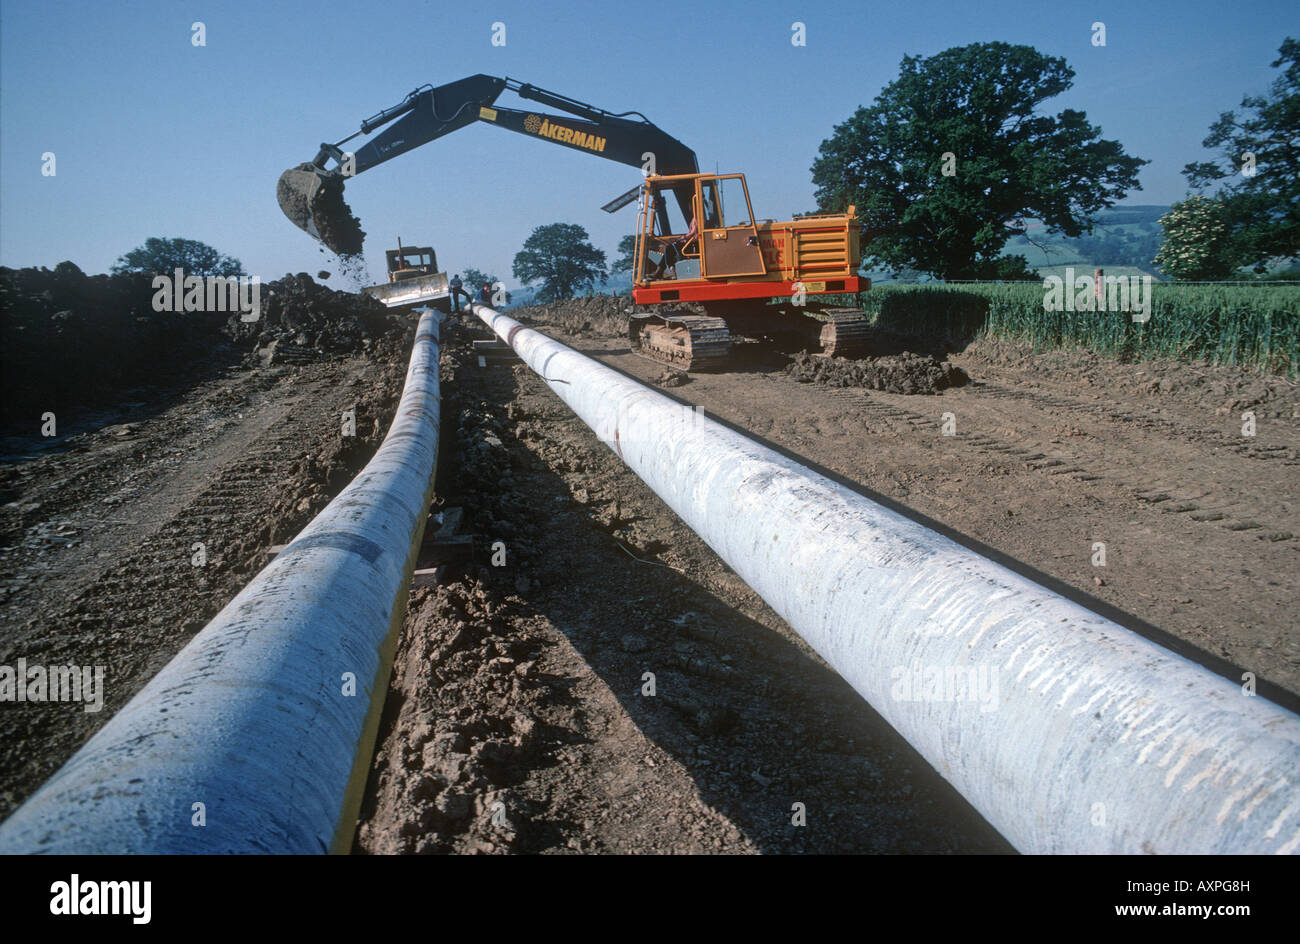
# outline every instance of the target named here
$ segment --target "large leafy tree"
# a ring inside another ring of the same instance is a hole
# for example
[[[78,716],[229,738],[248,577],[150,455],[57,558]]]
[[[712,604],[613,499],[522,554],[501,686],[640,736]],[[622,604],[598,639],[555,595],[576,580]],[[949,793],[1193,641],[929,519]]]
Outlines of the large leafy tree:
[[[1026,231],[1025,217],[1039,218],[1053,231],[1074,237],[1091,230],[1090,216],[1139,186],[1136,173],[1146,161],[1126,154],[1118,142],[1104,139],[1083,111],[1067,109],[1054,116],[1038,113],[1043,102],[1071,88],[1074,72],[1062,58],[1044,55],[1030,46],[993,42],[948,49],[931,57],[905,56],[897,79],[884,89],[870,107],[861,107],[822,143],[812,171],[819,208],[824,212],[842,211],[854,203],[864,223],[864,254],[888,268],[910,267],[946,278],[1000,278],[1026,271],[1022,257],[998,258],[1007,240]]]
[[[150,237],[144,244],[122,255],[112,267],[113,273],[147,273],[170,274],[179,268],[184,270],[186,275],[211,276],[240,276],[245,274],[239,260],[222,254],[215,248],[193,239]]]
[[[1194,195],[1174,205],[1160,220],[1166,237],[1153,261],[1167,275],[1177,280],[1212,280],[1226,278],[1236,267],[1228,242],[1228,232],[1223,205],[1218,201],[1199,195]]]
[[[513,275],[526,285],[541,281],[536,297],[541,302],[572,298],[579,291],[591,289],[595,283],[607,278],[605,253],[591,245],[586,230],[578,224],[554,223],[537,227],[513,259]]]
[[[632,273],[635,268],[635,249],[636,235],[625,235],[617,246],[618,257],[611,267],[611,271],[615,273],[625,272]]]
[[[1221,114],[1202,143],[1204,147],[1220,152],[1216,160],[1190,163],[1183,170],[1193,188],[1203,192],[1216,185],[1222,185],[1217,195],[1228,231],[1227,246],[1232,259],[1239,265],[1254,264],[1257,271],[1265,270],[1269,257],[1300,257],[1300,42],[1288,36],[1271,66],[1283,69],[1265,96],[1245,96],[1239,114],[1233,110]]]

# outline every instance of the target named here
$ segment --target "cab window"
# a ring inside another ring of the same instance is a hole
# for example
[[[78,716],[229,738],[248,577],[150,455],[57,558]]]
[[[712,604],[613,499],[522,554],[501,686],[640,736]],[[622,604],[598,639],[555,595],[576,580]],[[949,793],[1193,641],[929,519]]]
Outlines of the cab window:
[[[726,225],[732,226],[751,225],[750,211],[743,179],[739,177],[730,177],[716,181],[718,188],[718,197],[720,216],[727,221]]]
[[[675,189],[666,186],[656,192],[656,205],[662,205],[668,217],[669,233],[660,232],[659,217],[658,213],[653,215],[653,225],[652,234],[657,237],[665,237],[685,234],[689,227],[689,223],[683,219]]]
[[[719,201],[716,181],[710,180],[701,183],[702,228],[713,229],[721,228],[723,223]]]

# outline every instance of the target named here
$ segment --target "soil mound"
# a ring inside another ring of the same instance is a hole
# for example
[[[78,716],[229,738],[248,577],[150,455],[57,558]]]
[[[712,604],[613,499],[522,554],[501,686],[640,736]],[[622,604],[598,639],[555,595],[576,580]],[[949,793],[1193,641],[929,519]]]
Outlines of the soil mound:
[[[633,304],[629,297],[621,297],[597,295],[589,298],[566,299],[545,305],[525,306],[511,311],[511,315],[522,321],[534,323],[556,325],[571,334],[582,336],[627,337],[628,312]]]
[[[127,390],[149,386],[197,383],[217,363],[246,355],[250,363],[269,364],[331,355],[368,353],[385,357],[405,343],[414,321],[394,313],[369,296],[329,290],[304,273],[257,285],[257,321],[243,321],[241,311],[156,311],[154,305],[163,289],[154,289],[152,274],[85,275],[73,262],[62,262],[54,268],[0,269],[0,420],[9,423],[21,416],[28,425],[44,412],[111,404]]]
[[[894,355],[855,360],[819,357],[804,353],[796,354],[785,371],[801,383],[813,383],[836,387],[859,387],[899,394],[936,394],[946,388],[964,385],[969,379],[965,372],[951,364],[931,356],[904,352]]]
[[[317,283],[306,273],[297,273],[263,285],[261,289],[261,311],[257,321],[245,322],[239,313],[231,313],[222,328],[240,349],[248,352],[247,360],[267,366],[277,363],[326,355],[369,353],[391,354],[405,343],[414,323],[409,317],[396,313],[369,296],[330,289]]]

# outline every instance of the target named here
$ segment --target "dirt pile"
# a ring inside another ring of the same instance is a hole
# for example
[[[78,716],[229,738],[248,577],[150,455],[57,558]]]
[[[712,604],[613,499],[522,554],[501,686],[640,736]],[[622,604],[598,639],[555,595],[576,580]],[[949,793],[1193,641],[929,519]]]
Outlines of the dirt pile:
[[[264,366],[329,355],[368,353],[397,358],[400,349],[409,349],[408,337],[415,323],[409,317],[399,314],[366,295],[332,290],[316,282],[306,273],[298,273],[261,286],[260,314],[256,321],[243,321],[240,313],[232,313],[224,324],[224,331],[247,356],[247,362]]]
[[[85,275],[74,263],[64,262],[53,268],[0,269],[0,421],[31,423],[43,413],[108,406],[135,388],[194,383],[245,355],[248,363],[265,365],[351,354],[404,358],[413,322],[365,295],[326,289],[301,272],[281,279],[240,290],[238,303],[256,298],[256,321],[243,321],[251,314],[235,310],[235,303],[220,305],[233,310],[155,311],[155,303],[164,289],[154,289],[152,274]],[[174,292],[165,300],[175,308],[176,296]]]
[[[627,333],[628,313],[633,305],[632,298],[598,295],[588,298],[570,299],[539,306],[525,306],[514,310],[510,313],[519,320],[538,325],[553,325],[579,336],[626,337]]]
[[[947,388],[963,386],[970,378],[960,368],[932,356],[903,352],[898,354],[857,360],[819,357],[804,353],[796,354],[785,372],[801,383],[812,383],[835,387],[858,387],[900,394],[936,394]]]
[[[26,422],[46,411],[58,412],[72,407],[110,402],[118,392],[141,384],[175,379],[193,371],[194,361],[208,359],[223,340],[220,332],[226,313],[154,311],[152,277],[144,274],[86,275],[73,263],[64,261],[51,270],[47,268],[0,269],[0,417],[9,422],[21,415]]]

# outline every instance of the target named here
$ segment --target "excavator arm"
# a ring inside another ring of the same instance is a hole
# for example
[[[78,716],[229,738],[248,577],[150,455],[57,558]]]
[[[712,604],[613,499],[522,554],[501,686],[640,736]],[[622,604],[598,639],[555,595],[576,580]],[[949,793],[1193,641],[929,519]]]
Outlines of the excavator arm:
[[[362,121],[360,131],[334,144],[322,144],[314,159],[284,172],[276,192],[281,208],[293,223],[337,250],[332,241],[342,200],[343,181],[422,145],[479,121],[639,168],[652,157],[656,174],[698,173],[695,152],[636,112],[612,113],[565,96],[507,78],[479,74],[452,83],[417,88],[398,104]],[[495,101],[505,90],[569,113],[565,116],[498,106]],[[640,186],[605,205],[611,212],[629,203]],[[684,217],[691,217],[690,195],[678,194]],[[352,140],[381,131],[354,149],[344,149]],[[669,231],[665,214],[661,220],[664,232]],[[667,214],[661,202],[655,211]]]

